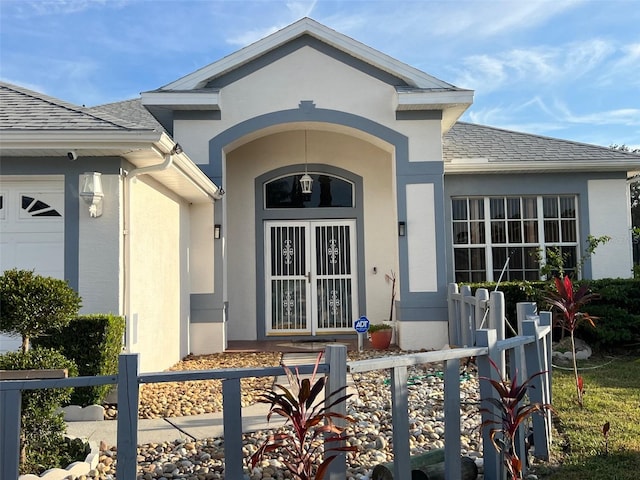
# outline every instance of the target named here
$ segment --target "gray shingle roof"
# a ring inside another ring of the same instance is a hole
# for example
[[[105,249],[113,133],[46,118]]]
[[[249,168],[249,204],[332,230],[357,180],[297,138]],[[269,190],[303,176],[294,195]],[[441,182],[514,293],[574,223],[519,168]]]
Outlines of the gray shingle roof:
[[[140,98],[94,106],[87,109],[90,112],[102,115],[109,115],[112,117],[128,121],[134,122],[138,125],[160,131],[165,131],[163,127],[155,118],[142,104]]]
[[[622,160],[632,160],[636,157],[640,163],[640,155],[611,149],[609,148],[542,136],[517,132],[486,126],[462,122],[457,122],[443,138],[443,154],[444,160],[449,162],[455,159],[476,159],[483,158],[491,162],[535,162],[570,161],[588,160],[593,161]]]
[[[149,130],[150,128],[139,124],[134,121],[116,118],[104,113],[82,107],[18,86],[4,82],[0,82],[0,130],[9,131],[39,131],[43,130],[54,131],[114,131]]]

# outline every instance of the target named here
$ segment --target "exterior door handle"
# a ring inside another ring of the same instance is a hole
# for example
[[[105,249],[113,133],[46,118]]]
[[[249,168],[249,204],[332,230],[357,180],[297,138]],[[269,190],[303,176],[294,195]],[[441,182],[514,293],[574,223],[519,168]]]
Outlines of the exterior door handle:
[[[306,272],[308,273],[304,276],[306,277],[309,284],[311,283],[311,272]]]

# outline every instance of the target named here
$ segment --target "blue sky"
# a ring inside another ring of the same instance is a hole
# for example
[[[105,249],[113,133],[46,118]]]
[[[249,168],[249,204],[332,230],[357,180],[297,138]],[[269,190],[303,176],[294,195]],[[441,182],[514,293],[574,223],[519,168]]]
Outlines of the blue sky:
[[[307,15],[338,31],[456,86],[475,90],[475,102],[462,119],[466,121],[600,145],[624,144],[640,148],[640,0],[511,0],[435,1],[335,0],[297,1],[123,0],[0,0],[0,78],[76,104],[94,105],[133,98],[141,92],[155,89],[217,60]]]

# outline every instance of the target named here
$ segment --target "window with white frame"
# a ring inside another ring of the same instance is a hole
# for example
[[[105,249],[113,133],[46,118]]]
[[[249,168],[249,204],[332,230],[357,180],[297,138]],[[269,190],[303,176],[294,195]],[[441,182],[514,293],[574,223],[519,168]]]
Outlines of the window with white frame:
[[[498,281],[504,268],[503,280],[536,280],[540,278],[538,257],[545,261],[549,248],[557,248],[565,258],[565,272],[569,273],[575,270],[578,256],[576,196],[516,196],[460,197],[452,198],[452,222],[455,282]]]

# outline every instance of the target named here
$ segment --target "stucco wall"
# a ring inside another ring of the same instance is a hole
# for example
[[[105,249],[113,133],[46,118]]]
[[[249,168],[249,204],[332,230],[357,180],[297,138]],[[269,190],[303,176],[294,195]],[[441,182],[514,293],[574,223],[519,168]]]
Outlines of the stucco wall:
[[[604,235],[611,237],[610,241],[596,249],[595,254],[591,259],[592,275],[594,279],[610,277],[631,278],[633,261],[631,247],[631,226],[629,208],[628,186],[625,179],[609,180],[592,180],[588,182],[589,206],[589,222],[591,235],[598,237]]]
[[[301,101],[312,101],[317,108],[345,112],[368,119],[395,130],[409,137],[409,158],[411,162],[432,161],[442,161],[440,120],[396,121],[396,110],[397,95],[394,87],[370,75],[310,47],[306,46],[255,71],[222,88],[220,94],[220,120],[189,119],[183,118],[174,120],[174,136],[197,164],[206,164],[210,159],[209,140],[219,133],[244,121],[269,113],[297,109]],[[383,142],[379,142],[378,147],[389,149]]]
[[[189,266],[191,293],[213,293],[215,288],[214,283],[214,221],[213,204],[201,204],[190,206],[191,217],[190,222],[190,234],[191,244],[189,254]]]
[[[124,314],[121,295],[122,275],[122,238],[121,231],[122,213],[121,194],[122,184],[119,175],[106,175],[102,174],[102,182],[104,195],[102,216],[94,218],[90,217],[88,204],[81,198],[78,199],[79,205],[79,293],[82,299],[82,306],[81,313],[110,313],[118,315]],[[79,175],[79,190],[82,186],[82,175]]]
[[[187,272],[187,248],[189,243],[188,206],[158,185],[149,186],[152,180],[145,176],[132,180],[129,199],[131,203],[129,232],[130,238],[130,316],[128,320],[130,328],[129,349],[132,353],[140,352],[140,371],[160,371],[174,364],[187,353],[188,293],[189,284]]]
[[[257,311],[255,266],[257,260],[255,242],[254,178],[278,167],[299,163],[304,157],[304,131],[295,131],[277,134],[254,141],[228,154],[227,159],[227,178],[228,192],[225,198],[228,210],[228,259],[230,267],[228,271],[228,295],[230,310],[230,319],[228,330],[230,340],[256,338],[255,320]],[[364,226],[365,252],[358,252],[358,264],[365,270],[366,288],[366,305],[360,305],[361,311],[377,321],[387,318],[390,298],[390,286],[384,281],[384,273],[397,268],[397,229],[394,202],[389,202],[390,197],[395,199],[390,155],[377,147],[347,135],[331,132],[309,131],[307,137],[307,158],[309,163],[319,163],[338,166],[363,177],[364,199]],[[302,210],[300,219],[306,215]],[[262,230],[262,224],[256,227]]]
[[[425,234],[432,232],[441,212],[441,123],[437,112],[410,120],[397,120],[396,115],[396,88],[370,72],[367,66],[346,59],[346,63],[306,45],[256,68],[242,68],[231,73],[232,81],[220,80],[220,118],[182,111],[174,120],[174,136],[202,169],[224,187],[227,193],[222,201],[223,221],[225,232],[227,278],[224,297],[229,303],[229,340],[256,338],[256,314],[264,309],[256,304],[256,248],[254,244],[256,236],[254,178],[276,168],[304,163],[304,130],[309,131],[307,163],[331,165],[353,172],[363,178],[363,225],[359,226],[365,239],[364,253],[359,251],[359,262],[366,286],[366,303],[360,305],[360,314],[366,314],[374,321],[388,318],[390,288],[383,275],[391,270],[398,272],[400,262],[413,263],[399,244],[397,232],[398,207],[405,221],[406,196],[405,183],[432,183],[434,190],[428,205],[414,205],[413,225],[420,224]],[[446,305],[444,273],[433,268],[427,281],[422,281],[410,300],[415,311],[435,299],[440,306]],[[417,253],[423,264],[444,251],[444,234],[438,231],[425,254],[418,245],[411,253]],[[324,119],[319,122],[312,113],[306,118],[306,109],[321,111]],[[398,275],[398,300],[406,272]],[[396,190],[397,183],[401,191],[399,201]],[[291,120],[290,112],[296,112],[295,120]],[[425,211],[431,212],[426,218],[420,214]],[[426,320],[413,316],[409,320]]]

